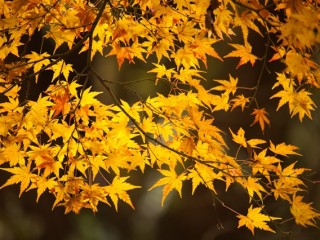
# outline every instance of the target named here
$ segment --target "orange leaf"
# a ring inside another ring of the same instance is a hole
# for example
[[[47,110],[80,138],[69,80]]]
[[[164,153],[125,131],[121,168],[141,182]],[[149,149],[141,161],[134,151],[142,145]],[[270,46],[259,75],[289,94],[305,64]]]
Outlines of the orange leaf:
[[[263,109],[254,109],[254,110],[251,114],[251,115],[255,115],[255,117],[254,121],[251,125],[251,126],[257,123],[259,123],[260,126],[262,131],[264,131],[265,127],[265,124],[268,124],[270,127],[270,121],[268,117],[267,118],[268,113],[266,112],[265,108],[261,108]]]

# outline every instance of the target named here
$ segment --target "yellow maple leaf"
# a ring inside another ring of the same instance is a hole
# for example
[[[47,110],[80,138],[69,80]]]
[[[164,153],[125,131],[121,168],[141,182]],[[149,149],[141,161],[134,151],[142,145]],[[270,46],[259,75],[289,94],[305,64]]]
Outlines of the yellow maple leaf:
[[[275,199],[277,200],[279,197],[283,199],[289,201],[287,202],[292,202],[291,197],[292,199],[292,195],[293,195],[300,191],[302,191],[304,190],[293,182],[290,181],[290,179],[288,180],[285,178],[281,178],[276,181],[274,181],[274,189],[272,189],[273,194]]]
[[[28,190],[35,188],[37,188],[37,196],[36,201],[37,203],[40,197],[44,192],[47,189],[51,190],[52,189],[57,185],[57,181],[56,183],[55,178],[49,178],[42,176],[38,176],[39,177],[35,178],[36,180],[36,181],[32,183],[32,184]]]
[[[169,193],[174,189],[176,189],[181,197],[182,197],[182,192],[181,194],[182,186],[182,182],[187,179],[184,172],[183,174],[177,175],[177,174],[172,167],[170,170],[159,170],[159,171],[164,177],[158,180],[149,190],[151,190],[156,187],[160,186],[165,185],[163,189],[162,202],[162,207],[163,205],[165,200]]]
[[[171,35],[167,35],[160,39],[161,40],[156,39],[156,40],[152,37],[146,37],[151,41],[146,41],[142,43],[142,47],[143,46],[147,48],[147,57],[154,52],[155,52],[159,63],[162,58],[165,57],[168,59],[170,59],[170,57],[168,53],[170,50],[170,48],[173,43],[173,36]]]
[[[101,171],[100,169],[108,170],[107,165],[104,160],[105,160],[105,156],[99,155],[95,156],[88,156],[88,159],[90,164],[90,168],[92,172],[92,179],[94,180],[97,174]],[[94,146],[90,147],[94,150],[95,150],[95,148]]]
[[[188,179],[192,179],[192,194],[194,194],[195,190],[199,185],[200,183],[205,185],[205,186],[211,190],[216,193],[216,191],[214,187],[213,182],[215,179],[219,179],[222,180],[221,175],[220,177],[221,173],[220,171],[218,174],[213,171],[213,169],[203,164],[197,162],[194,169],[189,170]]]
[[[72,65],[70,64],[66,64],[65,61],[62,60],[60,61],[51,67],[54,73],[52,79],[52,81],[58,77],[62,74],[65,78],[67,81],[69,76],[69,75],[73,70]]]
[[[276,200],[279,196],[280,197],[290,202],[291,202],[291,196],[299,191],[300,191],[304,190],[300,187],[305,185],[300,176],[303,173],[309,169],[301,168],[294,168],[294,165],[297,163],[293,163],[288,166],[282,170],[282,168],[280,164],[278,165],[276,173],[279,177],[279,179],[274,182],[274,190],[273,188],[274,195]]]
[[[163,76],[167,76],[165,77],[170,81],[172,76],[175,72],[173,68],[167,69],[165,65],[163,64],[160,65],[160,64],[153,63],[154,66],[156,67],[151,70],[147,72],[150,73],[156,73],[156,78],[159,79],[163,77]]]
[[[296,162],[295,162],[286,167],[282,170],[281,166],[279,163],[278,168],[279,170],[278,175],[282,178],[292,186],[295,186],[304,185],[303,181],[298,177],[303,173],[309,169],[303,168],[295,168],[295,166]]]
[[[195,58],[199,59],[203,62],[207,69],[207,55],[220,60],[220,61],[224,61],[223,60],[218,54],[212,46],[216,41],[211,38],[209,38],[205,37],[204,32],[203,33],[196,36],[189,46],[193,53]]]
[[[244,111],[245,106],[249,101],[249,99],[243,96],[245,95],[242,94],[240,95],[239,95],[235,98],[230,101],[232,104],[231,112],[234,108],[235,108],[239,106],[240,106],[242,111]]]
[[[311,112],[309,111],[314,110],[315,104],[311,99],[310,97],[311,93],[304,90],[301,90],[295,94],[292,102],[292,106],[291,109],[289,104],[289,106],[291,114],[291,118],[292,117],[298,113],[299,119],[301,122],[305,115],[311,119],[312,119]]]
[[[110,185],[105,187],[105,190],[108,195],[111,199],[115,206],[116,211],[118,211],[118,201],[119,199],[123,201],[133,208],[134,210],[134,207],[131,201],[130,197],[127,192],[129,190],[140,188],[140,186],[136,186],[125,182],[129,177],[122,177],[116,176]]]
[[[174,74],[174,78],[178,79],[179,80],[183,83],[189,83],[191,86],[194,85],[197,87],[199,87],[199,83],[197,79],[195,78],[204,79],[203,76],[202,76],[199,74],[204,72],[196,69],[192,69],[190,68],[186,69],[182,67],[179,69],[179,73]]]
[[[273,153],[288,157],[288,155],[302,155],[298,153],[294,151],[297,150],[299,148],[293,145],[282,143],[275,145],[270,140],[270,148],[269,148]]]
[[[246,189],[248,192],[249,196],[249,200],[251,203],[254,193],[256,193],[261,201],[262,201],[262,193],[260,192],[268,192],[259,184],[259,180],[258,178],[254,178],[249,176],[247,180],[245,181],[243,185]]]
[[[49,54],[45,52],[46,53],[39,54],[33,51],[31,53],[26,55],[25,57],[29,59],[28,62],[28,63],[33,65],[33,72],[36,73],[40,71],[42,67],[46,66],[46,65],[50,64],[50,60],[49,59],[50,55]],[[35,77],[37,83],[39,75],[37,74]]]
[[[296,84],[293,78],[289,77],[284,73],[275,73],[277,74],[276,83],[272,86],[272,90],[273,89],[279,86],[280,86],[284,87],[282,88],[290,92],[292,92]]]
[[[298,92],[294,90],[292,85],[289,85],[288,87],[283,90],[279,91],[270,98],[280,98],[278,105],[277,110],[285,104],[288,103],[291,116],[292,117],[298,114],[299,118],[301,122],[305,116],[309,117],[312,120],[311,111],[315,109],[315,104],[310,97],[311,93],[303,89]]]
[[[242,65],[248,63],[246,62],[250,62],[252,67],[257,59],[257,57],[251,53],[252,51],[252,46],[249,44],[242,45],[240,44],[228,44],[237,49],[224,56],[225,58],[230,57],[240,57],[240,60],[236,68],[238,68]]]
[[[286,51],[284,47],[283,46],[279,47],[272,46],[272,50],[273,48],[275,52],[274,55],[270,58],[269,62],[275,61],[280,59],[283,58],[286,53]]]
[[[96,98],[96,96],[102,93],[102,92],[91,91],[91,87],[90,87],[86,89],[81,93],[80,104],[80,106],[93,105],[100,102]]]
[[[234,95],[237,89],[238,78],[233,78],[230,74],[229,77],[229,81],[227,80],[214,80],[222,85],[212,88],[213,90],[224,91],[228,94],[231,93]]]
[[[282,90],[278,92],[272,96],[271,95],[270,99],[275,98],[280,98],[278,105],[276,110],[278,111],[284,104],[289,103],[289,108],[291,113],[291,111],[290,107],[292,107],[292,104],[291,104],[294,98],[295,93],[294,92],[293,87],[289,87],[284,90]]]
[[[89,205],[88,207],[92,209],[94,213],[98,211],[97,207],[100,201],[110,206],[110,205],[105,196],[105,194],[104,187],[100,186],[98,185],[100,184],[95,184],[89,185],[91,184],[85,184],[83,187],[83,191],[81,195],[82,195],[83,201]]]
[[[55,47],[54,52],[64,43],[68,43],[67,44],[70,50],[71,49],[74,42],[75,37],[76,39],[76,34],[74,30],[70,29],[69,31],[69,29],[62,31],[62,30],[61,26],[57,25],[52,25],[49,30],[48,30],[44,36],[46,38],[51,38],[53,39],[55,43]],[[65,11],[68,12],[70,11]]]
[[[20,144],[16,143],[12,143],[10,144],[6,144],[4,145],[4,149],[2,150],[1,155],[2,156],[0,161],[1,163],[8,162],[9,162],[10,167],[16,166],[18,163],[21,167],[24,164],[25,160],[23,152],[21,149],[21,148]]]
[[[240,219],[238,223],[238,229],[242,226],[246,226],[252,233],[254,236],[254,229],[257,228],[262,230],[269,231],[274,233],[275,231],[268,226],[267,222],[270,221],[274,220],[281,219],[281,218],[269,216],[270,215],[263,214],[261,213],[262,207],[257,207],[255,208],[251,205],[248,210],[247,216],[241,215],[241,214],[236,216]]]
[[[251,139],[247,141],[247,144],[250,145],[251,148],[261,148],[256,145],[258,145],[263,144],[267,141],[260,139]]]
[[[12,174],[12,175],[0,188],[1,189],[7,186],[15,184],[20,183],[20,190],[19,197],[27,189],[32,181],[34,181],[35,177],[37,177],[37,175],[30,172],[30,170],[29,166],[20,166],[22,167],[6,168],[0,168],[0,169],[8,172]]]
[[[123,47],[118,44],[115,41],[113,45],[112,44],[112,49],[107,56],[117,55],[116,56],[117,60],[119,69],[120,69],[125,59],[129,59],[127,60],[131,63],[134,63],[134,59],[135,57],[145,62],[144,56],[142,54],[146,52],[147,51],[143,48],[142,48],[141,44],[136,42],[134,43],[129,47]]]
[[[257,123],[259,123],[261,129],[263,133],[265,128],[265,124],[266,124],[270,126],[270,121],[268,117],[267,118],[268,114],[265,109],[266,108],[261,108],[263,109],[254,109],[252,113],[250,114],[255,116],[255,118],[251,126]]]
[[[194,56],[195,52],[194,54],[193,48],[185,46],[184,48],[180,48],[175,52],[172,53],[170,57],[173,58],[178,69],[181,65],[182,66],[187,69],[192,68],[190,67],[196,68],[196,69],[200,67],[198,59]]]
[[[215,107],[211,110],[213,111],[217,111],[221,110],[228,111],[229,107],[230,107],[229,102],[229,94],[227,94],[226,92],[220,95],[215,95],[211,94],[209,100],[210,98],[211,105],[212,105]]]
[[[295,219],[295,222],[300,225],[304,227],[312,226],[316,227],[316,219],[320,219],[320,213],[310,205],[313,203],[306,203],[302,201],[303,197],[301,196],[294,196],[290,210]]]
[[[267,156],[267,150],[269,149],[263,149],[263,150],[258,153],[258,154],[255,152],[253,152],[253,159],[254,161],[251,166],[252,166],[252,174],[254,175],[259,172],[265,176],[269,182],[271,182],[270,173],[269,174],[270,171],[273,172],[277,171],[277,167],[273,164],[278,163],[281,161],[281,160],[273,156]]]
[[[234,134],[230,128],[229,131],[231,132],[233,140],[232,138],[232,140],[237,143],[241,145],[246,148],[247,147],[247,143],[244,134],[245,136],[245,131],[241,128],[240,128],[237,133],[238,134]]]

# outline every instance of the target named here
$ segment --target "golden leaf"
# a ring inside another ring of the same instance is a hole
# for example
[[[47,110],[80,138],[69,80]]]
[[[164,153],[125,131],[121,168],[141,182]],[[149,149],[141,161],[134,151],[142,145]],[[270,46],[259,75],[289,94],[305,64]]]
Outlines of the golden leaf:
[[[127,192],[129,190],[140,188],[140,186],[136,186],[128,183],[125,181],[130,177],[122,177],[116,176],[110,185],[105,187],[105,190],[107,194],[111,199],[115,206],[116,212],[118,209],[118,201],[119,199],[123,201],[133,208],[134,210],[134,207],[131,201],[130,197]]]
[[[234,50],[228,54],[224,56],[225,58],[230,57],[240,57],[240,60],[236,68],[238,68],[242,65],[248,63],[246,62],[250,62],[252,67],[257,59],[257,57],[250,52],[252,52],[252,48],[250,44],[243,45],[239,44],[229,44],[237,50]]]
[[[270,140],[270,147],[269,149],[276,154],[277,154],[288,157],[288,155],[302,155],[298,153],[294,151],[297,150],[299,148],[293,145],[282,143],[275,145]]]
[[[306,203],[302,201],[303,197],[301,196],[296,196],[296,194],[293,198],[292,204],[290,208],[290,210],[295,219],[295,222],[300,225],[304,227],[311,226],[317,227],[316,223],[316,219],[320,219],[320,213],[311,206],[312,203]]]
[[[162,201],[161,204],[163,205],[166,198],[170,192],[174,189],[179,193],[180,197],[182,197],[181,191],[182,187],[182,182],[188,178],[185,175],[185,173],[183,173],[179,175],[171,168],[170,170],[159,170],[159,171],[164,177],[158,180],[149,190],[151,190],[156,187],[160,186],[165,185],[163,189]]]
[[[260,212],[264,209],[260,207],[253,208],[251,204],[248,210],[247,216],[241,215],[241,214],[236,216],[240,219],[238,224],[238,228],[242,226],[246,226],[252,233],[254,236],[254,229],[257,228],[262,230],[269,231],[274,233],[275,231],[268,226],[267,222],[270,221],[276,220],[281,218],[269,216]]]

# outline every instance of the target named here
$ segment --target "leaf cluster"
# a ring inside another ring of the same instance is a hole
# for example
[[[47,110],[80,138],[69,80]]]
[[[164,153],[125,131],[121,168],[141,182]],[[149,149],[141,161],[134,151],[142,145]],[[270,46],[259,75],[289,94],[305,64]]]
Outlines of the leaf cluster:
[[[264,207],[266,198],[286,200],[296,224],[306,227],[315,226],[320,214],[311,204],[303,201],[305,168],[297,168],[295,162],[287,163],[282,159],[298,155],[296,146],[284,143],[275,144],[269,139],[263,139],[262,133],[273,128],[267,106],[260,106],[257,96],[263,73],[268,71],[267,64],[271,62],[282,62],[286,67],[284,71],[276,73],[272,88],[267,94],[269,99],[277,98],[279,108],[288,105],[289,117],[297,116],[301,122],[307,117],[311,119],[316,106],[312,99],[312,90],[320,87],[320,67],[314,60],[320,40],[320,13],[318,1],[288,1],[196,0],[192,1],[178,0],[169,1],[157,0],[101,0],[94,3],[82,0],[5,0],[0,2],[0,159],[1,169],[11,174],[1,188],[14,184],[20,184],[20,193],[34,189],[37,193],[37,201],[46,190],[56,198],[52,207],[63,206],[66,213],[72,211],[78,213],[83,207],[98,211],[98,203],[112,204],[117,211],[120,199],[134,209],[129,191],[141,187],[128,180],[133,171],[144,172],[152,168],[158,170],[159,178],[149,190],[163,185],[162,205],[170,192],[176,190],[182,198],[182,186],[189,181],[192,185],[192,194],[201,185],[208,189],[216,200],[235,214],[239,219],[239,227],[246,226],[253,234],[256,228],[272,232],[276,232],[267,222],[275,224],[281,218],[268,215]],[[133,64],[138,60],[145,62],[153,61],[153,67],[148,72],[153,83],[164,82],[170,87],[171,92],[144,99],[138,96],[139,100],[131,104],[117,98],[111,87],[114,84],[127,88],[131,82],[121,83],[105,79],[95,70],[92,60],[97,53],[105,57],[115,56],[120,69],[125,60]],[[248,64],[253,68],[259,68],[259,75],[252,87],[247,88],[244,80],[230,74],[224,79],[205,79],[204,69],[208,66],[208,57],[224,62],[227,57],[239,59],[236,70]],[[215,122],[216,112],[230,112],[239,107],[244,114],[253,116],[252,125],[258,123],[262,131],[256,139],[246,139],[244,127],[224,133]],[[217,182],[224,182],[226,192],[231,185],[241,186],[248,196],[248,214],[244,215],[224,203],[215,187]],[[37,32],[42,32],[42,42],[54,41],[54,47],[51,52],[42,49],[33,50],[27,47]],[[266,40],[265,51],[261,57],[256,54],[249,34],[255,34]],[[86,68],[79,70],[74,67],[68,57],[75,53],[86,54]],[[30,85],[47,81],[49,86],[38,95],[36,101],[30,98]],[[102,92],[93,91],[89,84],[92,75],[103,87]],[[114,104],[104,104],[96,98],[100,94],[107,94]],[[224,54],[219,53],[218,43],[227,43],[232,49]],[[248,154],[247,159],[240,159],[239,151],[242,147]],[[225,138],[232,139],[237,147],[232,153],[232,145]],[[53,76],[48,80],[42,77],[45,71]]]

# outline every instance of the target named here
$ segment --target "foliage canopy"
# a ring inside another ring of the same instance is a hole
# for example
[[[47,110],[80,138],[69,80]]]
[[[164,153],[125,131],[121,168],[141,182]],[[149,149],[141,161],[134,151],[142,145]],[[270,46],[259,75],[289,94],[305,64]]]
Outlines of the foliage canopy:
[[[319,0],[266,0],[262,1],[254,0],[102,0],[96,1],[74,0],[0,0],[0,98],[0,169],[11,174],[2,187],[20,183],[20,194],[35,188],[38,200],[46,190],[56,198],[52,207],[63,206],[66,213],[72,211],[77,213],[83,208],[89,208],[97,212],[100,201],[118,210],[119,199],[133,207],[129,191],[141,187],[129,182],[132,171],[146,172],[152,168],[158,170],[160,177],[150,189],[163,185],[162,205],[170,192],[176,190],[182,198],[182,187],[188,181],[192,183],[192,195],[200,184],[212,192],[213,198],[234,213],[239,220],[238,227],[245,226],[253,233],[256,228],[272,232],[276,231],[271,227],[281,223],[279,216],[271,216],[265,211],[265,198],[281,199],[287,202],[296,224],[306,227],[315,226],[320,214],[311,204],[303,201],[304,183],[303,176],[309,169],[296,167],[296,162],[287,159],[299,154],[296,146],[284,143],[273,143],[272,139],[263,139],[263,132],[273,129],[266,106],[260,106],[256,97],[261,81],[262,72],[267,71],[266,63],[274,61],[283,62],[285,70],[276,73],[272,89],[267,89],[268,98],[278,100],[278,108],[287,107],[291,118],[298,117],[301,122],[306,118],[312,118],[312,112],[316,106],[312,99],[312,91],[320,87],[320,67],[314,60],[320,41],[320,17]],[[91,61],[96,53],[106,57],[115,56],[120,69],[125,60],[134,64],[138,59],[144,62],[153,61],[153,67],[149,71],[151,78],[141,81],[164,82],[171,88],[168,93],[146,98],[139,98],[133,105],[118,99],[112,90],[111,85],[128,86],[132,82],[117,82],[99,76]],[[253,67],[261,62],[260,74],[253,87],[245,87],[245,80],[231,75],[222,80],[205,79],[204,72],[209,57],[223,61],[227,58],[238,58],[237,70],[248,64]],[[252,125],[259,124],[261,129],[256,138],[248,139],[244,128],[223,132],[214,122],[216,112],[229,112],[239,108],[244,114],[252,115]],[[241,186],[248,196],[248,213],[242,213],[224,204],[215,187],[217,182],[224,182],[226,192],[232,184]],[[42,43],[49,41],[55,42],[53,51],[44,51],[41,45],[37,50],[30,50],[29,43],[38,32],[42,32]],[[256,55],[250,34],[257,34],[266,39],[265,52],[262,56]],[[86,67],[79,72],[67,59],[74,53],[86,55]],[[48,86],[32,101],[31,86],[45,81]],[[104,87],[103,92],[93,91],[89,84],[93,76]],[[97,95],[106,93],[114,101],[110,106],[98,100]],[[217,45],[222,42],[227,42],[231,50],[225,54],[220,54]],[[243,159],[238,152],[244,148],[248,155]],[[44,73],[51,73],[51,79],[43,79]],[[233,143],[225,141],[229,136]]]

